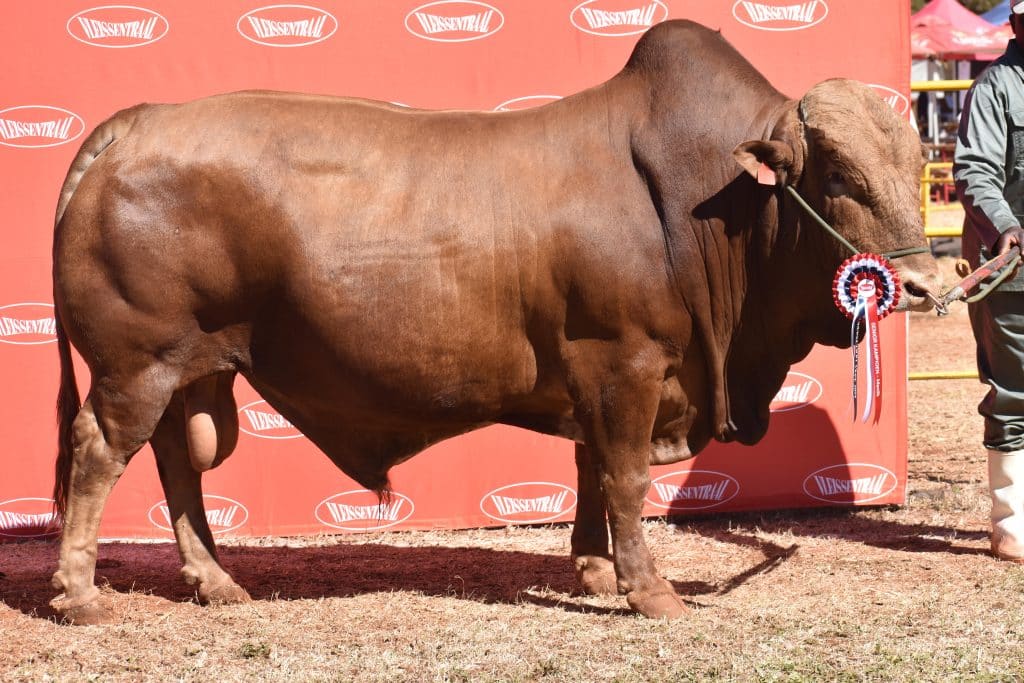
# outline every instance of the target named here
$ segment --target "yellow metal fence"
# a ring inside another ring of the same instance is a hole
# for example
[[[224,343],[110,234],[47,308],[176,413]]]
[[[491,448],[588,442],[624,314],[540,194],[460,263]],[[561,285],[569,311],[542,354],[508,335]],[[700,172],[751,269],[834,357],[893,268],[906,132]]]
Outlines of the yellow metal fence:
[[[961,237],[963,228],[955,226],[931,226],[932,198],[933,185],[953,185],[952,162],[930,162],[925,164],[921,179],[921,211],[925,227],[925,233],[928,238],[951,237]],[[953,81],[924,81],[911,83],[911,91],[918,92],[964,90],[970,87],[972,80],[955,80]],[[948,371],[908,372],[908,379],[913,380],[957,379],[975,379],[979,376],[976,370],[953,370]]]

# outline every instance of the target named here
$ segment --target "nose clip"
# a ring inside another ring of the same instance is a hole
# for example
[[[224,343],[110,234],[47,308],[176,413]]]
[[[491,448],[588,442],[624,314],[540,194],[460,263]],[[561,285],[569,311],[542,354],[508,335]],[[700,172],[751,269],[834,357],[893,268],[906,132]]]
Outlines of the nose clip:
[[[930,292],[926,292],[926,297],[932,304],[936,312],[938,317],[948,315],[949,311],[946,302],[937,298]]]

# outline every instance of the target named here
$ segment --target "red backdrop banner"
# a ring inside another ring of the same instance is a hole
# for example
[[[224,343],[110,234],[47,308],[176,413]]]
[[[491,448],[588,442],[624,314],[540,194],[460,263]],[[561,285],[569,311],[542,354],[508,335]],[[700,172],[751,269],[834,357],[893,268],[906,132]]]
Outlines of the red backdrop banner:
[[[256,88],[360,96],[416,107],[497,110],[536,106],[601,82],[621,69],[640,33],[666,18],[689,18],[718,29],[781,90],[794,97],[826,77],[853,77],[870,84],[902,115],[909,109],[909,4],[890,0],[383,0],[303,0],[309,4],[264,4],[259,0],[137,0],[138,6],[52,0],[44,3],[3,3],[0,48],[4,64],[0,97],[0,377],[4,378],[0,402],[0,540],[48,534],[56,436],[54,407],[58,378],[50,277],[53,218],[59,187],[85,133],[116,111],[139,102],[175,102],[228,91]],[[209,516],[214,533],[240,535],[350,532],[384,528],[460,527],[571,520],[576,502],[572,443],[511,428],[495,426],[436,445],[393,471],[394,497],[384,506],[347,478],[239,378],[236,388],[242,432],[235,454],[203,479]],[[883,357],[888,381],[881,424],[872,428],[853,423],[849,352],[819,348],[791,372],[775,401],[769,436],[755,448],[716,444],[692,461],[653,469],[646,511],[649,515],[740,509],[903,502],[906,477],[906,320],[900,314],[883,321]],[[107,537],[171,537],[168,514],[148,447],[135,457],[110,499],[100,533]],[[79,384],[87,384],[87,371],[79,362]],[[700,98],[701,82],[686,85]]]

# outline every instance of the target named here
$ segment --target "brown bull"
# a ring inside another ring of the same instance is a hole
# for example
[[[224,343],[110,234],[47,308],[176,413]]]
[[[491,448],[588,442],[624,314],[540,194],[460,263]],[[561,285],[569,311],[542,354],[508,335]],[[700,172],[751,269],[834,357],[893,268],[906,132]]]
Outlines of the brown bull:
[[[56,498],[65,521],[53,607],[73,621],[90,622],[108,618],[93,582],[98,526],[107,496],[132,455],[149,441],[155,452],[184,566],[202,601],[229,602],[249,599],[219,564],[201,501],[201,473],[228,457],[238,438],[232,382],[238,372],[352,478],[370,490],[387,491],[389,469],[437,441],[495,422],[576,439],[580,501],[571,543],[577,576],[586,592],[623,592],[632,608],[648,616],[678,616],[685,607],[668,582],[659,577],[642,535],[641,508],[649,483],[648,465],[688,459],[713,439],[755,443],[767,429],[769,405],[788,369],[816,344],[849,345],[849,324],[832,304],[831,279],[845,253],[776,186],[759,185],[753,177],[763,162],[799,191],[861,250],[883,251],[925,244],[918,208],[919,143],[909,126],[863,85],[839,79],[816,85],[798,102],[782,96],[718,34],[689,22],[672,20],[653,28],[640,40],[623,71],[602,85],[541,108],[505,113],[415,111],[362,100],[263,92],[229,94],[178,105],[141,105],[117,114],[92,133],[72,165],[58,204],[54,251],[54,288],[62,372]],[[921,254],[897,259],[907,301],[916,307],[939,285],[933,260]],[[68,341],[81,352],[93,375],[87,398],[80,407]]]

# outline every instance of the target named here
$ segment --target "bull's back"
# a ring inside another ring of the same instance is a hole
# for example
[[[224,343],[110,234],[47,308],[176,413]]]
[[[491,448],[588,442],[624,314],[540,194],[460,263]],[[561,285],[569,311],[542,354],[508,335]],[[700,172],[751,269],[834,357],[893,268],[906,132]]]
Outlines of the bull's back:
[[[388,105],[323,97],[244,93],[178,105],[150,107],[139,114],[130,132],[97,159],[72,202],[68,226],[89,253],[105,253],[94,265],[108,273],[109,285],[101,295],[123,299],[131,310],[151,312],[199,334],[246,321],[254,373],[265,369],[277,385],[299,375],[297,362],[320,376],[348,377],[379,385],[382,393],[408,391],[410,383],[439,405],[467,397],[494,410],[505,396],[529,392],[538,373],[525,318],[540,298],[550,297],[564,250],[556,237],[566,224],[585,222],[586,201],[576,199],[580,182],[599,197],[620,191],[586,169],[607,165],[607,147],[554,139],[565,132],[553,129],[542,117],[401,111]]]

